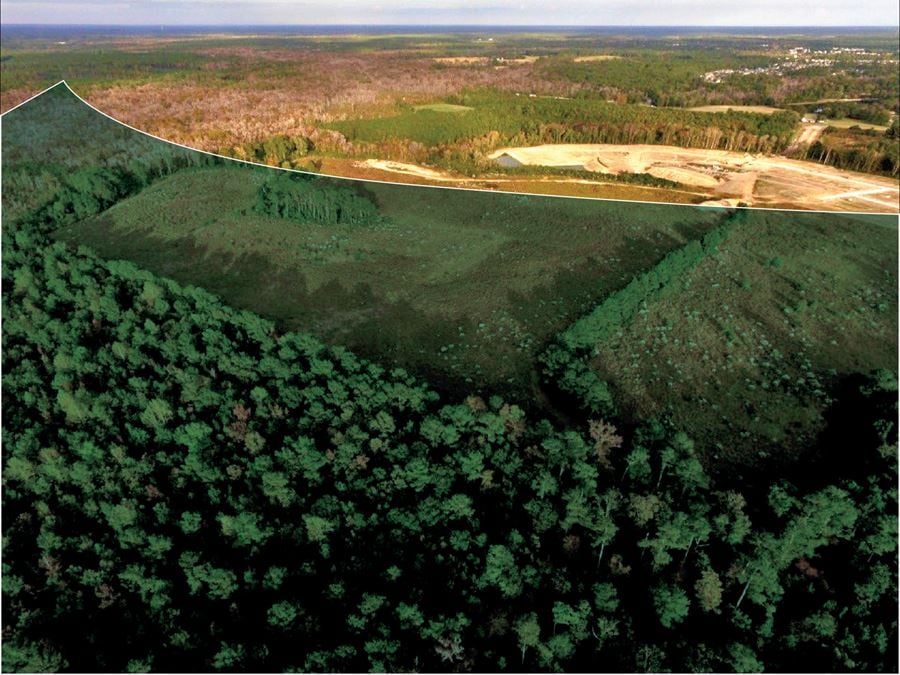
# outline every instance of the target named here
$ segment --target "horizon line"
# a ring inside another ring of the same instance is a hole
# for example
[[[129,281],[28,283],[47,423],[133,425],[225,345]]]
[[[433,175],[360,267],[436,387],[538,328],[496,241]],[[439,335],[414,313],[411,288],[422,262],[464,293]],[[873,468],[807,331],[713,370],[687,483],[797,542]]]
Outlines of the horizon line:
[[[850,29],[865,28],[892,29],[900,31],[900,26],[892,24],[653,24],[553,24],[527,23],[492,23],[488,24],[468,23],[412,23],[408,22],[394,23],[367,23],[363,22],[337,23],[322,22],[314,23],[133,23],[62,23],[40,22],[0,22],[0,27],[27,26],[54,27],[98,27],[141,28],[191,27],[204,28],[215,27],[256,28],[351,27],[413,27],[502,28],[547,28],[574,29],[619,28],[637,29],[644,28],[796,28],[811,28]]]

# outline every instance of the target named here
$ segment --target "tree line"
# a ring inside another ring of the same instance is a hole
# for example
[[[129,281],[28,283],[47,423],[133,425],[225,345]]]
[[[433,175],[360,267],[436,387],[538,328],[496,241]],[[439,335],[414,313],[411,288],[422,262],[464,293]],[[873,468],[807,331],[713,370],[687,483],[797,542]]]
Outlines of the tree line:
[[[305,159],[315,146],[311,140],[307,137],[299,135],[290,136],[283,134],[276,134],[261,140],[230,147],[220,148],[220,153],[233,158],[285,168],[303,169],[313,166],[311,162]]]
[[[713,254],[735,226],[747,219],[747,211],[733,211],[724,213],[722,222],[699,239],[692,240],[683,246],[668,253],[656,264],[635,277],[623,287],[607,296],[588,313],[574,322],[557,336],[540,356],[543,367],[543,378],[547,387],[558,392],[585,413],[612,417],[617,413],[610,387],[588,366],[595,347],[609,337],[621,326],[632,319],[643,306],[673,289],[682,276],[705,258]]]
[[[895,176],[900,175],[900,135],[898,135],[898,122],[897,118],[885,132],[859,129],[829,129],[805,151],[805,158],[839,168]]]
[[[341,186],[332,180],[305,175],[277,173],[261,184],[257,192],[254,210],[261,214],[300,221],[330,224],[368,225],[378,223],[383,219],[373,201],[350,188]]]

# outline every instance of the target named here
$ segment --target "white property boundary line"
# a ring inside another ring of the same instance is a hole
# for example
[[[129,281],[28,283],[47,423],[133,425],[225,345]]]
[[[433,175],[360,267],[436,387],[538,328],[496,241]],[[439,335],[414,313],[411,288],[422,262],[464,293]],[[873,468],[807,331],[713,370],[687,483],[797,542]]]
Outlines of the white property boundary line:
[[[132,126],[115,118],[99,109],[75,92],[65,79],[63,79],[13,107],[1,114],[0,119],[10,113],[58,86],[62,85],[81,102],[104,117],[130,130],[164,143],[202,154],[248,165],[292,173],[350,181],[421,188],[464,191],[494,194],[501,194],[620,203],[630,203],[676,207],[699,208],[722,210],[740,210],[803,213],[813,213],[843,215],[883,216],[897,216],[900,225],[900,214],[889,212],[818,210],[806,209],[791,209],[767,207],[730,206],[693,204],[565,195],[552,195],[537,193],[435,185],[352,177],[327,174],[275,166],[226,156],[192,147],[160,137]]]
[[[68,89],[72,91],[64,79],[35,94],[24,101],[17,104],[0,115],[0,118],[35,99],[47,92],[53,89],[61,84],[65,84]]]

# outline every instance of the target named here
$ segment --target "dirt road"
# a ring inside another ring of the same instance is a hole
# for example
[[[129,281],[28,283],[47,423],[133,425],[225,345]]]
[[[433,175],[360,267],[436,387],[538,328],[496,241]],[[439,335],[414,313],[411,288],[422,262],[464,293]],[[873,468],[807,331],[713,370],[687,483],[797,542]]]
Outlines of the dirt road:
[[[787,150],[787,154],[792,154],[803,147],[807,147],[811,145],[820,138],[828,125],[813,123],[805,123],[800,128]]]
[[[571,196],[578,196],[645,201],[669,201],[673,203],[703,203],[706,194],[688,187],[662,190],[648,186],[636,185],[605,179],[603,175],[598,175],[596,179],[585,178],[544,176],[502,176],[488,175],[473,177],[403,162],[373,159],[358,161],[347,160],[346,165],[340,160],[330,159],[326,171],[338,175],[364,179],[395,180],[419,184],[446,185],[456,187]],[[577,185],[585,189],[574,189]]]

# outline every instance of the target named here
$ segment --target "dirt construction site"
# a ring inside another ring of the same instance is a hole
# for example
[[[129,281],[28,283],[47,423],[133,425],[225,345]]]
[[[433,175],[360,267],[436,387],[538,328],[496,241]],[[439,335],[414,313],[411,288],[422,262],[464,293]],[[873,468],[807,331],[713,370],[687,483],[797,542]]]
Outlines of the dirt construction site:
[[[900,182],[892,178],[853,172],[777,156],[765,156],[726,151],[647,145],[561,144],[499,149],[488,156],[504,166],[521,166],[530,165],[574,169],[579,168],[599,174],[642,173],[677,182],[709,194],[709,203],[758,206],[794,207],[806,209],[897,213],[900,207]]]
[[[497,149],[488,156],[500,166],[513,167],[529,166],[585,170],[583,177],[542,175],[529,177],[489,174],[470,176],[412,163],[375,159],[328,165],[326,172],[351,177],[488,189],[658,201],[676,201],[714,205],[738,205],[809,210],[884,213],[900,213],[900,181],[889,177],[842,170],[814,163],[777,156],[755,155],[735,152],[650,145],[561,144]],[[627,186],[612,180],[612,176],[629,173],[649,175],[677,183],[677,187]]]

